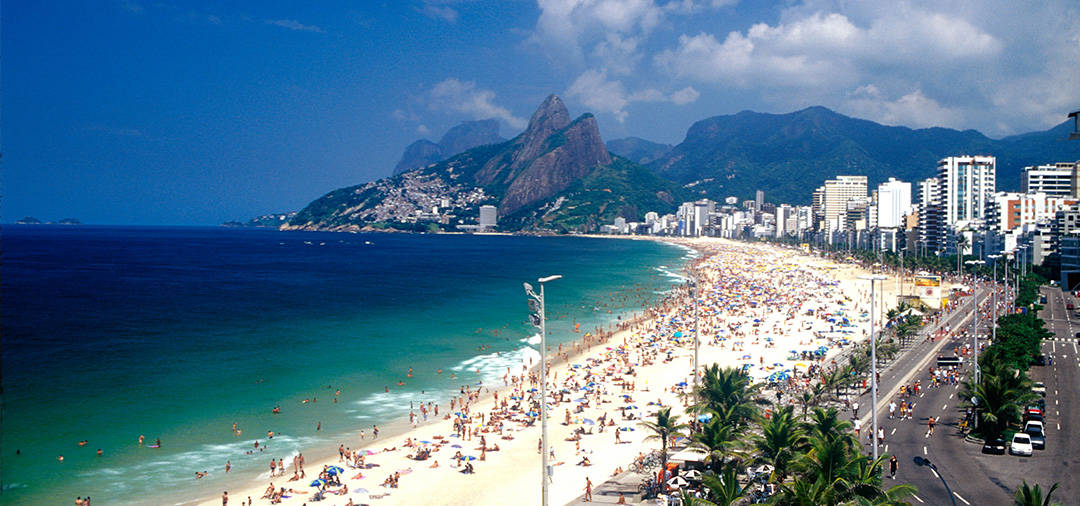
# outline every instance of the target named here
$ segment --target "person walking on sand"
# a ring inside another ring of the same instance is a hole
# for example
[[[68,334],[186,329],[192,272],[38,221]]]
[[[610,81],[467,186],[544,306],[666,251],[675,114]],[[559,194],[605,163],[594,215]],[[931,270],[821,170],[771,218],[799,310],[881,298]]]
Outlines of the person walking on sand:
[[[226,491],[225,490],[222,496],[222,504],[223,506],[227,506],[229,498],[228,496],[228,492]]]
[[[586,477],[585,493],[584,500],[586,502],[592,502],[592,483],[590,479]]]

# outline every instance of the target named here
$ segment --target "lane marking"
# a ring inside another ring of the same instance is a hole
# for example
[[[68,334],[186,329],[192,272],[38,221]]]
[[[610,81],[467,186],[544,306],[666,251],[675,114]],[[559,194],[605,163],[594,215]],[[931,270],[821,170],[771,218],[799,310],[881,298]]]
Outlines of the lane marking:
[[[884,453],[888,453],[888,450],[889,446],[887,443],[884,448]]]
[[[912,494],[912,497],[918,501],[918,502],[923,503],[925,502],[915,494]]]
[[[924,445],[923,450],[924,455],[927,455],[927,447],[925,446]]]
[[[943,408],[942,408],[944,412],[947,408],[947,404],[943,405]]]
[[[1061,428],[1060,423],[1055,424],[1057,425],[1057,430],[1059,430],[1060,432]]]
[[[972,504],[969,502],[957,493],[953,491],[953,495],[957,498],[961,500],[964,504],[968,505]]]
[[[954,394],[950,393],[949,397],[947,398],[952,399]]]
[[[890,434],[890,435],[894,435],[896,432],[897,428],[893,428]]]

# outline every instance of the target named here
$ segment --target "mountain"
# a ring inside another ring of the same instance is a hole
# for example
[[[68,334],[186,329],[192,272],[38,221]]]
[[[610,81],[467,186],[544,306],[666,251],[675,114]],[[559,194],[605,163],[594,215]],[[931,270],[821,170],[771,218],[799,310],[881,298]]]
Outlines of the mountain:
[[[393,175],[397,175],[410,170],[426,166],[443,160],[451,156],[475,147],[490,144],[497,144],[506,140],[499,135],[499,125],[496,118],[476,121],[465,121],[447,131],[438,144],[425,139],[418,140],[408,146],[394,169]]]
[[[669,144],[663,144],[650,141],[636,137],[627,137],[607,141],[607,147],[613,153],[636,163],[641,164],[647,164],[665,155],[672,150],[673,146]]]
[[[637,164],[623,158],[611,157],[600,135],[596,119],[588,112],[572,120],[560,97],[550,95],[532,116],[525,131],[508,141],[472,148],[438,163],[365,184],[335,190],[309,204],[282,228],[289,229],[350,230],[385,228],[416,230],[455,229],[458,224],[474,224],[480,205],[497,205],[500,230],[592,231],[620,215],[634,221],[650,210],[669,212],[686,192]]]
[[[913,182],[934,175],[937,161],[945,156],[987,154],[998,157],[998,190],[1019,189],[1019,173],[1025,165],[1080,160],[1080,143],[1066,141],[1068,125],[1063,124],[1046,131],[993,140],[974,130],[961,131],[944,128],[915,129],[882,125],[871,121],[848,117],[823,107],[812,107],[787,114],[767,114],[748,111],[701,120],[691,126],[683,142],[647,166],[659,175],[682,185],[691,185],[696,194],[716,199],[732,195],[746,199],[752,198],[756,189],[764,189],[770,201],[807,204],[814,188],[838,174],[868,175],[871,187],[891,177]]]
[[[279,228],[298,213],[294,212],[276,213],[258,216],[245,222],[237,221],[226,221],[221,225],[225,227],[240,228]]]

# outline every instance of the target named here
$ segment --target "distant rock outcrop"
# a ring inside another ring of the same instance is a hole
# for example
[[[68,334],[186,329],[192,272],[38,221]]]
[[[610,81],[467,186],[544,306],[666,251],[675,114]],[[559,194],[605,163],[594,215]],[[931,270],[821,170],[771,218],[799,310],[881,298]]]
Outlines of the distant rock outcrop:
[[[611,152],[617,155],[639,164],[647,164],[665,155],[673,149],[674,145],[658,143],[636,137],[625,137],[627,138],[615,139],[606,141],[606,145]]]
[[[438,144],[426,139],[421,139],[409,145],[406,149],[401,159],[394,168],[394,175],[426,166],[443,160],[451,156],[482,145],[495,144],[505,141],[499,134],[499,124],[497,119],[488,119],[475,121],[465,121],[447,131]]]
[[[675,201],[685,193],[676,186],[657,177],[639,165],[624,159],[613,159],[600,135],[596,119],[587,113],[572,121],[565,105],[559,97],[552,95],[547,97],[531,118],[526,130],[509,141],[476,147],[438,163],[367,184],[336,190],[311,203],[283,228],[335,230],[363,230],[387,227],[423,231],[450,225],[451,218],[460,224],[474,223],[480,205],[497,205],[500,230],[534,229],[592,231],[619,216],[635,220],[648,210],[671,212]]]

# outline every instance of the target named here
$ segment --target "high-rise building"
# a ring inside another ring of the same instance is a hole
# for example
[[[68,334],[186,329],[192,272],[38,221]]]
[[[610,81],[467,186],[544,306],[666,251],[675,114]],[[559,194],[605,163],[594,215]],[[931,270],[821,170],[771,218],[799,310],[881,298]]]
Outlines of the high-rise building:
[[[912,202],[911,183],[900,181],[890,177],[887,182],[880,184],[877,191],[877,218],[876,223],[878,228],[894,228],[903,226],[903,217],[911,212]]]
[[[756,190],[755,197],[755,211],[762,212],[764,203],[764,191],[760,190]]]
[[[935,177],[925,179],[919,182],[918,228],[918,235],[917,248],[926,253],[943,252],[946,244],[945,227],[941,202],[941,185],[939,179]]]
[[[1080,196],[1077,189],[1080,184],[1078,173],[1080,169],[1080,162],[1071,163],[1067,162],[1035,166],[1029,166],[1024,168],[1021,175],[1021,188],[1023,193],[1044,193],[1049,197],[1063,198]]]
[[[985,218],[985,210],[992,194],[996,192],[996,159],[992,156],[958,156],[944,158],[938,162],[938,177],[941,189],[941,201],[945,224],[954,228],[968,226]]]
[[[497,224],[497,210],[496,206],[490,205],[482,205],[479,210],[479,224],[480,228],[494,228]]]
[[[793,213],[793,208],[786,204],[781,204],[775,208],[775,233],[776,237],[783,237],[786,235],[791,235],[795,232],[788,227],[789,218]]]
[[[846,228],[844,222],[847,212],[847,204],[850,199],[865,199],[867,195],[867,176],[848,176],[840,175],[836,179],[825,181],[823,194],[824,222],[827,230],[838,230]]]

